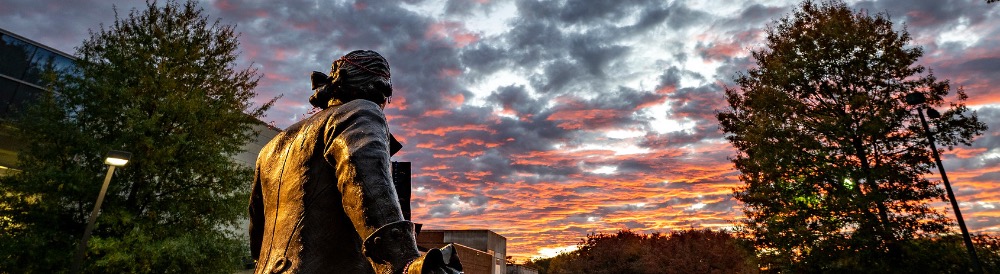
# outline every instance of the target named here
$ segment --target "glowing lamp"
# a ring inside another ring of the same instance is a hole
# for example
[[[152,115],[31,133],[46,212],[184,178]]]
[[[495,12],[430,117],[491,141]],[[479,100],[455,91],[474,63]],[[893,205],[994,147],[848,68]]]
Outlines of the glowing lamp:
[[[105,164],[119,167],[123,166],[128,163],[131,156],[130,152],[113,150],[109,151],[105,160]]]

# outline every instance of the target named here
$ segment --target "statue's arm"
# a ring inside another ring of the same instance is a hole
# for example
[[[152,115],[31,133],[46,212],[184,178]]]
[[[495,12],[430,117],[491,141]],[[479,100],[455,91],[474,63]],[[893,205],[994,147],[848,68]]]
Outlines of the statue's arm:
[[[327,161],[335,167],[338,178],[338,186],[345,212],[352,222],[359,236],[364,242],[363,248],[366,256],[378,273],[398,272],[408,263],[419,256],[414,237],[412,223],[404,220],[391,178],[389,156],[389,139],[385,118],[376,104],[365,101],[349,103],[342,106],[345,112],[341,115],[337,115],[327,126],[329,136],[326,157]]]
[[[250,243],[250,249],[251,255],[254,260],[257,260],[260,252],[262,242],[263,234],[264,211],[263,204],[263,200],[259,167],[256,167],[255,172],[254,181],[252,185],[250,200],[248,208],[250,219],[249,227]]]

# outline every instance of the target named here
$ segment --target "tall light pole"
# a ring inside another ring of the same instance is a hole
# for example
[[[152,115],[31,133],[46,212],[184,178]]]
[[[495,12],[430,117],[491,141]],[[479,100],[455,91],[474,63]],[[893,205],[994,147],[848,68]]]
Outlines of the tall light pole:
[[[963,240],[968,252],[971,256],[974,269],[979,273],[985,273],[981,265],[959,207],[941,160],[936,148],[935,140],[924,115],[924,110],[926,99],[923,93],[916,92],[907,94],[905,99],[907,104],[917,106],[916,108],[927,138],[929,142],[933,156],[940,173],[947,192],[948,197],[952,205],[963,236]],[[939,112],[933,109],[927,108],[927,115],[934,119],[942,117]]]
[[[131,157],[131,153],[123,151],[112,150],[109,151],[105,160],[105,164],[109,166],[109,168],[104,180],[103,185],[100,192],[93,210],[89,218],[86,229],[77,251],[72,269],[72,273],[80,273],[83,258],[87,247],[87,243],[90,237],[98,214],[115,168],[126,165]]]

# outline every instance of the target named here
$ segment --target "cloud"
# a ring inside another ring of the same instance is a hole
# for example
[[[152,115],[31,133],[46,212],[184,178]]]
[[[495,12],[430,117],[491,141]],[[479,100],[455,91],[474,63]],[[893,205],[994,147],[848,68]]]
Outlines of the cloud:
[[[754,65],[747,50],[762,48],[766,24],[789,13],[798,1],[758,1],[754,2],[625,0],[615,1],[461,0],[352,1],[252,1],[218,0],[200,2],[206,13],[241,32],[239,66],[254,66],[261,74],[258,103],[284,93],[266,119],[283,128],[301,119],[310,110],[308,72],[329,70],[331,61],[354,49],[375,49],[390,61],[395,95],[386,110],[391,132],[404,142],[404,149],[393,160],[413,162],[413,217],[428,228],[493,229],[508,238],[509,255],[531,257],[540,249],[574,245],[589,232],[610,232],[625,227],[646,232],[697,227],[724,228],[741,215],[729,192],[740,183],[728,158],[735,153],[718,128],[714,112],[724,108],[723,87],[734,87],[733,77]],[[975,231],[1000,228],[1000,210],[984,205],[1000,203],[996,181],[1000,163],[1000,125],[999,36],[997,5],[988,6],[980,1],[880,1],[850,1],[851,6],[875,12],[887,11],[899,30],[905,26],[926,55],[918,61],[941,79],[948,79],[971,95],[969,102],[991,129],[969,146],[945,155],[948,171],[963,196],[959,199],[972,204],[970,227]],[[87,36],[87,30],[114,21],[110,5],[102,1],[51,3],[44,1],[16,1],[0,6],[0,16],[6,29],[69,53]],[[118,4],[121,16],[142,3],[124,0]]]

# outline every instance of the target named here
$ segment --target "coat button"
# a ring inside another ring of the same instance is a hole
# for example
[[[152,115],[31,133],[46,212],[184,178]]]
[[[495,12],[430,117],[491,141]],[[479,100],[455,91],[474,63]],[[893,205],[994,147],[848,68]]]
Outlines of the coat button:
[[[275,262],[270,272],[273,274],[282,273],[285,269],[289,267],[290,263],[285,257],[279,257]]]

